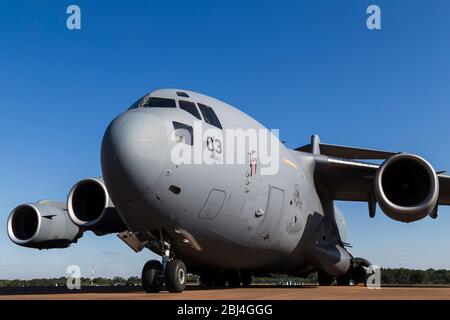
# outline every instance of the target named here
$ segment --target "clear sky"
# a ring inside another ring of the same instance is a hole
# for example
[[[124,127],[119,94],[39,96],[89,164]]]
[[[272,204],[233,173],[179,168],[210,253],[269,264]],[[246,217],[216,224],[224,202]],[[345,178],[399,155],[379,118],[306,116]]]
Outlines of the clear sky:
[[[175,87],[198,91],[235,105],[270,128],[279,128],[281,137],[291,148],[305,144],[314,132],[325,142],[416,153],[425,157],[439,170],[450,169],[450,1],[315,0],[305,1],[211,1],[207,0],[185,1],[0,1],[0,237],[0,278],[27,278],[65,275],[66,265],[81,264],[84,277],[89,275],[93,264],[96,276],[140,275],[142,264],[153,256],[147,252],[136,254],[114,236],[97,237],[88,233],[76,244],[65,250],[38,251],[15,246],[6,235],[6,218],[17,204],[45,199],[64,200],[71,186],[82,178],[100,175],[99,149],[103,133],[110,120],[142,95],[156,88]],[[369,258],[378,265],[418,268],[450,268],[450,208],[441,208],[438,220],[427,219],[407,225],[391,220],[378,211],[375,219],[369,219],[365,203],[339,203],[348,221],[349,240],[353,245],[352,254]],[[382,29],[369,31],[366,26],[366,10],[369,4],[379,4],[382,14]],[[81,7],[81,30],[70,31],[66,27],[66,7],[75,3]]]

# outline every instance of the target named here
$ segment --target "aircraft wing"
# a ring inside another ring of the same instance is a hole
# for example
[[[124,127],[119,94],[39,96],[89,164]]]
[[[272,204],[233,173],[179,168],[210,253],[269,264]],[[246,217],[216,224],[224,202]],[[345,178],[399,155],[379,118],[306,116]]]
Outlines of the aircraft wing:
[[[369,149],[365,149],[327,144],[322,144],[317,136],[313,136],[310,145],[304,146],[294,150],[313,153],[315,161],[315,166],[314,177],[316,186],[319,192],[325,193],[328,197],[334,200],[351,201],[359,201],[368,202],[369,206],[369,211],[371,218],[375,213],[376,203],[381,203],[378,200],[375,180],[378,171],[383,164],[363,162],[358,159],[368,159],[390,161],[389,159],[407,157],[411,160],[416,161],[427,170],[428,167],[431,175],[437,177],[439,191],[436,203],[430,211],[430,215],[436,214],[437,205],[450,205],[450,176],[443,175],[442,172],[436,172],[426,160],[414,155],[384,151]],[[418,176],[417,170],[411,169],[408,175],[413,177]],[[425,182],[418,180],[418,185],[424,185]]]
[[[442,205],[450,205],[450,176],[444,175],[438,175],[439,179],[439,191],[440,189],[439,198],[439,204]]]
[[[319,142],[318,145],[320,149],[320,153],[330,156],[347,159],[358,159],[362,160],[367,159],[385,159],[397,153],[392,152],[379,150],[360,148],[330,144],[325,144]],[[313,144],[307,144],[307,145],[297,148],[294,150],[305,152],[310,152],[314,153],[313,150],[314,147]]]
[[[368,201],[373,190],[374,178],[379,165],[360,162],[323,156],[315,156],[316,163],[315,174],[316,184],[319,184],[334,200],[355,201]]]
[[[329,193],[335,200],[352,201],[370,201],[370,196],[373,192],[374,180],[376,172],[379,167],[379,164],[374,164],[329,157],[316,157],[316,176]],[[450,176],[438,174],[439,182],[439,198],[438,203],[441,205],[450,205]]]

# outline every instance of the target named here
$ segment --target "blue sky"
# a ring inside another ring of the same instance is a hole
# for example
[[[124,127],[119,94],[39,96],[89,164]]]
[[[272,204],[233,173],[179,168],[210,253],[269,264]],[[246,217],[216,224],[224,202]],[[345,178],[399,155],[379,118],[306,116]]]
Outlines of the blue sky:
[[[156,88],[177,87],[202,92],[235,105],[270,128],[279,128],[281,137],[291,148],[307,143],[311,134],[318,133],[325,142],[416,153],[425,157],[439,170],[450,169],[450,3],[446,1],[363,1],[359,0],[333,1],[206,1],[4,1],[0,2],[0,205],[0,278],[26,278],[64,275],[67,264],[79,264],[87,277],[93,264],[97,276],[139,275],[143,264],[152,256],[147,252],[136,254],[114,236],[96,237],[88,233],[76,244],[65,250],[38,251],[14,246],[6,235],[6,218],[15,205],[45,198],[64,200],[70,187],[81,178],[100,175],[99,148],[103,133],[110,120],[145,93]],[[441,208],[439,220],[427,219],[408,225],[391,220],[378,211],[375,219],[369,219],[366,204],[340,203],[348,222],[349,237],[354,255],[367,257],[378,265],[423,268],[450,268],[450,208]],[[71,4],[80,5],[82,13],[82,30],[70,31],[66,28],[66,7]],[[371,4],[380,5],[382,13],[382,30],[371,31],[366,28],[366,8]]]

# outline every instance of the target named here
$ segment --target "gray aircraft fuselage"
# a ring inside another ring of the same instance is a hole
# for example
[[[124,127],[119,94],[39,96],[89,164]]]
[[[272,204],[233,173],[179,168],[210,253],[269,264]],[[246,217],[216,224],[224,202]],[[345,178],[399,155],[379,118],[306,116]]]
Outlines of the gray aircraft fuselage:
[[[180,142],[173,139],[174,122],[193,127],[195,121],[202,121],[204,130],[215,127],[180,108],[179,100],[203,104],[212,108],[220,121],[222,129],[265,129],[260,123],[232,106],[204,95],[184,90],[163,89],[155,91],[141,99],[141,103],[150,97],[167,98],[177,101],[176,107],[139,107],[139,102],[113,120],[105,133],[102,145],[101,158],[103,178],[110,196],[120,216],[130,231],[142,236],[147,234],[158,235],[158,230],[163,230],[170,240],[174,254],[185,261],[188,266],[196,268],[225,268],[290,272],[295,273],[307,272],[313,268],[319,268],[331,275],[340,275],[345,273],[349,267],[351,256],[344,248],[345,238],[345,222],[342,215],[326,195],[317,192],[314,180],[314,161],[311,154],[288,149],[276,138],[279,149],[277,174],[262,175],[261,166],[253,167],[249,158],[243,164],[176,164],[172,161],[171,153],[175,145]],[[226,151],[226,142],[213,135],[212,140],[219,139],[220,151]],[[177,96],[180,91],[189,97]]]

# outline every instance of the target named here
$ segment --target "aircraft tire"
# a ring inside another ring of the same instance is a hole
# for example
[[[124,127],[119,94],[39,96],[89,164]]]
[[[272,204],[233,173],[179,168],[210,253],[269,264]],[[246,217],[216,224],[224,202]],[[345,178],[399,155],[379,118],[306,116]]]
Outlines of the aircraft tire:
[[[163,269],[162,265],[159,261],[155,260],[149,260],[144,266],[142,272],[142,283],[144,290],[148,293],[156,293],[160,292],[163,284],[161,280],[158,276]]]
[[[171,293],[179,293],[183,292],[186,286],[186,279],[187,273],[185,264],[180,259],[174,259],[166,263],[165,284],[167,289]]]

